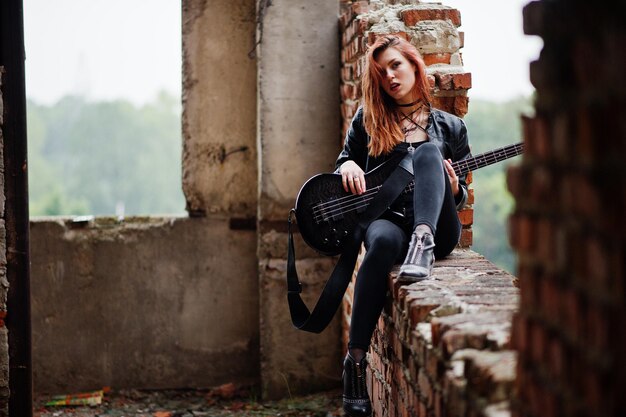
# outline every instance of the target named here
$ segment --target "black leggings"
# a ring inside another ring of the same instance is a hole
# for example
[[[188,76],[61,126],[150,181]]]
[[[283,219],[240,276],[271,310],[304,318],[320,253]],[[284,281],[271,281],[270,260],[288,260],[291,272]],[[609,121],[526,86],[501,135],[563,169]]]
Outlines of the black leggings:
[[[452,251],[458,242],[461,229],[454,199],[441,154],[435,145],[427,142],[421,144],[413,153],[413,161],[415,176],[415,188],[411,210],[403,221],[397,221],[385,215],[371,223],[366,232],[364,243],[367,250],[357,275],[354,293],[350,333],[349,348],[368,349],[373,332],[385,302],[387,290],[388,275],[394,264],[401,262],[406,255],[409,240],[415,226],[422,224],[430,226],[434,234],[435,246],[434,252],[436,260],[444,257]]]

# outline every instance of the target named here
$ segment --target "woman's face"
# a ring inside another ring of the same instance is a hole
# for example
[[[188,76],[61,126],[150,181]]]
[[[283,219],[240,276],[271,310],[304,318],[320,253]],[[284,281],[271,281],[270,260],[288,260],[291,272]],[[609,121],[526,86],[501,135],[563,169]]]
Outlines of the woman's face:
[[[383,77],[382,86],[383,90],[399,104],[406,104],[412,102],[414,98],[411,93],[415,83],[416,79],[415,75],[416,69],[415,65],[404,57],[398,50],[393,47],[387,47],[378,57],[376,61],[383,69]]]

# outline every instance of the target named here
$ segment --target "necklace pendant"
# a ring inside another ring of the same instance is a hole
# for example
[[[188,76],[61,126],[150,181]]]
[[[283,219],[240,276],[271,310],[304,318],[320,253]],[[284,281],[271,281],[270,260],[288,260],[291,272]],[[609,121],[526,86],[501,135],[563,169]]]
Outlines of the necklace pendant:
[[[409,145],[407,149],[407,150],[411,155],[415,149],[410,142]]]

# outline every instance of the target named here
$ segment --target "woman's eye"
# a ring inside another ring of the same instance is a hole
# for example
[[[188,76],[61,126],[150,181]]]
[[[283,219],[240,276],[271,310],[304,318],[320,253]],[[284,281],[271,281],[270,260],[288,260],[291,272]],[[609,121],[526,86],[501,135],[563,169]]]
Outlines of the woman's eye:
[[[400,64],[399,62],[395,62],[392,64],[392,68],[394,68],[394,69],[398,67]]]

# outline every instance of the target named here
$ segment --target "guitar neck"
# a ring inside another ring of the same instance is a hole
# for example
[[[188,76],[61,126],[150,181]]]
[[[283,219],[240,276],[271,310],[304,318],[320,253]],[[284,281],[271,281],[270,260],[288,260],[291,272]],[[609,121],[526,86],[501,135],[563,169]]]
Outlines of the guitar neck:
[[[495,149],[472,157],[455,162],[451,164],[458,177],[472,171],[498,162],[520,155],[523,151],[523,143],[518,143]]]

